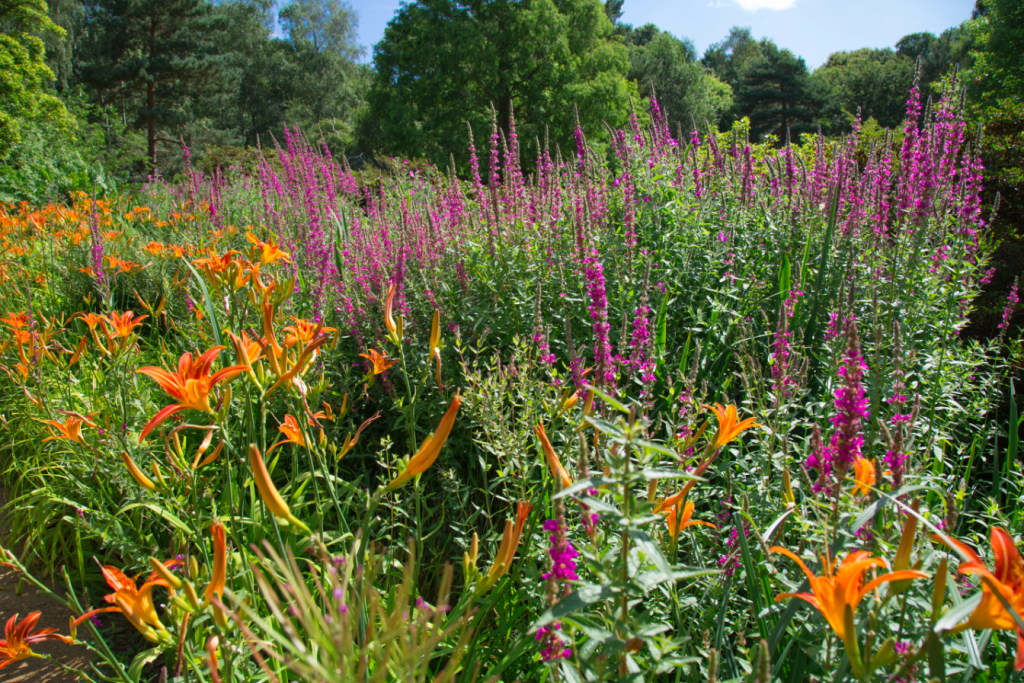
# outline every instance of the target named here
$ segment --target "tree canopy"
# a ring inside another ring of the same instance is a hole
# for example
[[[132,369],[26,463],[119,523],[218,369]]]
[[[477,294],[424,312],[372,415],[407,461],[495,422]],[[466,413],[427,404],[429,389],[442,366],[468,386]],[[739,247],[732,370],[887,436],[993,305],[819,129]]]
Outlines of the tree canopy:
[[[535,137],[544,139],[546,126],[565,150],[572,143],[574,108],[584,129],[596,140],[604,136],[603,121],[615,126],[628,116],[630,95],[637,92],[627,79],[629,60],[627,47],[613,37],[613,28],[603,5],[596,0],[534,0],[530,2],[471,0],[424,0],[402,6],[374,50],[375,77],[370,95],[370,138],[382,152],[421,156],[443,164],[453,152],[463,157],[469,141],[466,123],[484,134],[489,130],[492,105],[500,127],[505,133],[514,110],[519,137],[531,143]]]
[[[46,3],[42,0],[0,0],[0,106],[0,162],[8,156],[13,146],[21,140],[27,127],[40,126],[69,131],[74,127],[74,120],[69,115],[63,102],[48,90],[55,76],[46,63],[44,37],[49,36],[63,37],[63,30],[50,20]]]

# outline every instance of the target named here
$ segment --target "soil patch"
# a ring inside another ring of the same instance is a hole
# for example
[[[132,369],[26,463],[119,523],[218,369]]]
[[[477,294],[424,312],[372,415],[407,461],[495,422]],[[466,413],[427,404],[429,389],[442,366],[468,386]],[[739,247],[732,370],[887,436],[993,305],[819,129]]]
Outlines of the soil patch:
[[[67,635],[71,612],[58,603],[39,593],[31,584],[23,583],[20,596],[16,591],[18,576],[9,569],[0,568],[0,629],[14,613],[21,619],[33,612],[38,611],[42,613],[36,628],[58,628],[61,634]],[[64,672],[42,659],[30,659],[7,666],[0,673],[0,678],[6,683],[76,683],[79,677]],[[49,641],[33,646],[33,651],[52,656],[65,665],[88,671],[89,653],[83,646],[69,645],[59,641]],[[6,503],[6,492],[0,486],[0,541],[7,547],[14,549],[20,547],[19,539],[7,539],[7,529],[2,510]]]

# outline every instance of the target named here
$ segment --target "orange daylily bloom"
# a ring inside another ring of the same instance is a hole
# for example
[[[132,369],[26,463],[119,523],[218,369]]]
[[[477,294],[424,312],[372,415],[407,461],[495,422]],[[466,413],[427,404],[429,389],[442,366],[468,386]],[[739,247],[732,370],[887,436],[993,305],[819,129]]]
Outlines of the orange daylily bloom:
[[[104,320],[104,316],[93,313],[80,313],[74,314],[83,320],[87,325],[91,331],[95,331],[98,326],[101,330],[105,330]]]
[[[134,311],[129,310],[122,313],[112,312],[105,316],[105,320],[111,324],[115,336],[125,340],[132,336],[136,327],[141,326],[143,321],[149,317],[144,315],[138,318],[134,318]]]
[[[547,436],[542,424],[537,424],[534,429],[536,435],[540,439],[545,458],[553,476],[559,484],[562,489],[567,488],[572,485],[572,480],[560,462]]]
[[[238,252],[234,250],[230,250],[221,255],[211,250],[207,256],[193,260],[193,266],[202,271],[207,275],[208,279],[215,280],[217,276],[226,273],[235,256]]]
[[[695,504],[691,501],[686,501],[680,517],[678,505],[667,508],[664,512],[670,535],[673,540],[678,539],[680,530],[696,525],[701,525],[716,528],[715,525],[705,521],[691,519]]]
[[[146,251],[152,255],[157,256],[163,253],[165,247],[162,243],[155,241],[151,241],[144,247]]]
[[[284,330],[285,334],[284,346],[292,348],[298,345],[302,348],[304,348],[315,340],[318,335],[326,335],[337,331],[336,328],[325,326],[295,317],[291,317],[294,325],[285,326]],[[318,349],[313,351],[312,357],[315,358],[319,351]]]
[[[243,331],[240,337],[231,336],[235,344],[237,358],[240,364],[251,364],[256,362],[262,358],[263,349],[267,344],[267,339],[252,339],[247,332]]]
[[[515,522],[511,520],[506,521],[498,551],[495,557],[494,562],[488,572],[488,578],[492,583],[507,573],[515,556],[525,524],[532,506],[526,502],[518,501],[517,506],[517,516]]]
[[[290,264],[290,254],[284,251],[277,245],[271,242],[261,240],[255,236],[252,232],[247,232],[246,236],[247,240],[253,244],[252,257],[254,259],[259,256],[260,265],[268,265],[280,260]]]
[[[9,311],[6,318],[0,318],[0,323],[4,323],[14,330],[27,329],[31,321],[29,314],[24,311],[16,313],[10,312]]]
[[[306,443],[301,429],[295,417],[288,413],[278,428],[286,437],[272,446],[267,451],[267,456],[276,447],[286,443],[293,443],[301,447],[305,447]]]
[[[716,402],[713,406],[705,405],[704,407],[712,411],[716,416],[718,423],[718,429],[713,444],[713,448],[721,448],[735,439],[744,431],[749,428],[761,426],[755,422],[755,418],[748,418],[742,421],[738,420],[737,406],[731,404],[724,407]]]
[[[51,436],[42,440],[45,442],[53,440],[69,440],[84,446],[87,445],[82,434],[82,428],[83,424],[94,428],[96,425],[86,417],[75,415],[69,415],[63,424],[55,420],[39,420],[52,428],[50,430]]]
[[[177,402],[159,411],[145,427],[139,439],[140,444],[156,426],[178,411],[189,408],[208,413],[214,413],[209,401],[209,395],[215,385],[223,381],[228,381],[247,369],[242,365],[230,366],[210,375],[210,370],[220,352],[227,347],[215,346],[193,361],[192,353],[185,353],[180,357],[177,372],[170,372],[159,367],[151,366],[140,368],[137,372],[151,377]]]
[[[143,636],[152,642],[158,642],[157,631],[165,631],[165,627],[161,623],[155,609],[152,593],[155,587],[171,588],[169,583],[154,570],[140,588],[134,580],[129,578],[118,568],[111,566],[103,566],[101,570],[108,585],[114,592],[104,596],[104,600],[114,606],[94,609],[80,616],[73,623],[71,627],[75,628],[84,621],[99,613],[121,612]],[[163,563],[165,568],[170,569],[183,565],[180,560],[170,560]]]
[[[47,628],[33,632],[42,612],[37,611],[30,614],[18,624],[18,614],[14,614],[7,622],[5,627],[4,640],[0,640],[0,669],[19,661],[40,656],[32,651],[31,645],[49,640],[59,640],[72,645],[75,641],[71,637],[59,635],[56,628]]]
[[[457,394],[442,418],[436,431],[422,443],[419,450],[410,460],[408,464],[403,470],[388,486],[388,490],[394,490],[401,487],[414,477],[423,473],[435,462],[451,430],[462,401],[461,397]]]
[[[273,322],[276,310],[275,304],[265,300],[261,305],[266,346],[265,350],[268,363],[273,373],[279,379],[266,391],[267,396],[281,386],[296,382],[305,370],[309,360],[313,358],[319,348],[331,340],[330,334],[317,334],[315,328],[311,339],[306,343],[298,333],[295,337],[296,342],[303,341],[303,345],[296,343],[295,353],[290,353],[288,347],[282,347],[276,337]]]
[[[876,483],[875,462],[865,458],[861,458],[854,464],[855,478],[855,485],[853,491],[854,494],[866,495],[870,493],[871,488]]]
[[[382,355],[374,349],[369,349],[368,354],[359,354],[360,356],[368,359],[372,364],[372,375],[376,376],[381,374],[399,362],[399,359],[389,360],[386,355]]]
[[[959,540],[950,538],[955,547],[970,559],[961,563],[958,570],[962,574],[969,575],[973,574],[982,577],[982,599],[965,623],[956,627],[956,631],[970,629],[1017,630],[1017,651],[1015,665],[1017,671],[1024,670],[1024,632],[1018,626],[1015,620],[1002,604],[995,592],[997,590],[1018,615],[1024,615],[1024,562],[1009,533],[997,526],[990,529],[990,542],[995,559],[995,571],[989,570],[975,551]],[[946,541],[942,536],[934,536],[937,540]]]
[[[857,551],[850,554],[837,567],[838,559],[822,557],[823,576],[816,576],[796,554],[785,548],[775,546],[770,548],[771,552],[783,554],[797,563],[810,583],[812,593],[784,593],[776,596],[775,602],[794,597],[805,600],[819,611],[839,637],[847,646],[848,652],[856,651],[855,634],[845,632],[845,613],[847,606],[854,614],[861,600],[874,589],[885,583],[906,579],[927,578],[928,574],[915,570],[904,570],[883,574],[864,585],[864,575],[871,568],[886,566],[884,559],[872,557],[868,551]]]

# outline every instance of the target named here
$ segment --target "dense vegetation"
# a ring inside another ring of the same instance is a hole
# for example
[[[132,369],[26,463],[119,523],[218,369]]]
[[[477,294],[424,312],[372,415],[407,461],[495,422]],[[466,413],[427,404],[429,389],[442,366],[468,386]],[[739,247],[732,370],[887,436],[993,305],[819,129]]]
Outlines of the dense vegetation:
[[[10,539],[0,561],[76,615],[68,629],[33,631],[37,614],[11,618],[0,648],[0,671],[34,655],[33,644],[57,637],[92,653],[81,681],[605,681],[1016,680],[1024,669],[1024,468],[1020,455],[1018,295],[1024,17],[1010,0],[988,0],[961,28],[904,37],[893,49],[837,53],[813,73],[791,52],[738,28],[699,58],[692,44],[654,27],[623,24],[621,1],[411,2],[399,10],[367,67],[357,64],[353,12],[339,1],[296,0],[280,9],[282,38],[271,35],[271,7],[240,0],[98,0],[96,4],[0,0],[2,78],[0,204],[0,431]]]

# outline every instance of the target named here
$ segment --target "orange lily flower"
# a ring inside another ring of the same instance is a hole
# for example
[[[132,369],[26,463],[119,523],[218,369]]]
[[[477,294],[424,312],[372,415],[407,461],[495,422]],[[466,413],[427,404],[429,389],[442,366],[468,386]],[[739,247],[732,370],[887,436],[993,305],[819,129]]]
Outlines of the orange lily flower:
[[[276,337],[273,327],[273,321],[275,314],[275,304],[265,300],[261,305],[263,317],[264,334],[267,340],[265,351],[268,362],[272,371],[279,379],[266,391],[267,396],[279,387],[296,381],[303,371],[309,361],[316,353],[319,347],[330,341],[331,337],[327,334],[314,334],[313,338],[301,348],[295,356],[290,355],[288,350],[280,345]]]
[[[547,436],[542,424],[537,424],[534,429],[536,435],[540,439],[545,458],[553,476],[559,484],[562,489],[567,488],[572,485],[572,480],[560,462]]]
[[[0,640],[0,669],[19,661],[40,656],[32,651],[31,645],[49,640],[60,640],[71,645],[75,642],[73,638],[57,634],[57,628],[48,628],[33,632],[42,612],[37,611],[30,614],[18,624],[18,614],[14,614],[6,623],[4,640]]]
[[[110,336],[106,328],[105,316],[92,313],[84,313],[80,312],[75,315],[83,320],[88,327],[93,339],[105,356],[110,354],[99,338],[97,331],[97,327],[106,336],[109,342]]]
[[[268,265],[280,260],[290,264],[290,254],[280,249],[279,245],[266,241],[261,240],[254,236],[252,232],[247,232],[246,236],[247,240],[253,244],[252,256],[255,260],[258,251],[259,257],[260,265]]]
[[[262,358],[263,347],[267,344],[267,339],[254,339],[249,336],[247,332],[243,331],[240,337],[235,337],[232,333],[232,337],[236,342],[236,354],[240,364],[251,364],[256,362]]]
[[[771,552],[782,554],[796,562],[802,570],[810,584],[812,593],[784,593],[775,597],[776,602],[795,597],[806,601],[819,611],[839,637],[846,644],[848,653],[857,652],[856,633],[847,633],[845,615],[847,606],[854,614],[861,600],[870,592],[884,583],[906,579],[927,578],[928,574],[915,570],[901,570],[882,575],[864,585],[864,575],[870,568],[886,566],[884,559],[872,557],[868,551],[858,551],[850,554],[837,566],[838,559],[822,557],[823,576],[816,576],[796,554],[785,548],[775,546],[770,548]]]
[[[3,323],[15,330],[26,329],[29,325],[31,321],[28,313],[24,311],[16,313],[10,312],[9,311],[6,318],[0,318],[0,323]],[[27,617],[25,621],[29,621]]]
[[[855,485],[853,491],[854,494],[866,495],[870,493],[871,488],[876,482],[875,461],[864,458],[860,458],[854,465],[855,477]]]
[[[207,256],[193,260],[193,266],[201,270],[206,275],[209,280],[215,282],[219,276],[226,273],[235,256],[238,252],[234,250],[230,250],[221,255],[217,255],[216,252],[211,250]]]
[[[705,521],[691,519],[695,504],[691,501],[686,501],[680,517],[678,505],[667,508],[664,512],[670,536],[673,540],[677,540],[681,530],[696,525],[701,525],[716,528],[715,525]]]
[[[151,241],[145,246],[145,250],[152,255],[157,256],[163,253],[165,248],[163,244],[159,242],[155,241]]]
[[[705,405],[704,407],[712,411],[716,416],[718,423],[718,431],[713,442],[713,447],[717,449],[726,445],[735,439],[744,431],[749,428],[761,426],[755,422],[755,418],[747,418],[740,423],[736,406],[731,404],[724,407],[716,402],[713,406]]]
[[[229,333],[235,352],[236,359],[239,365],[244,366],[246,371],[254,381],[258,381],[256,376],[253,370],[252,365],[264,357],[262,353],[268,342],[265,338],[256,340],[251,339],[247,332],[243,331],[240,337],[233,334]]]
[[[324,326],[302,319],[295,317],[290,318],[295,324],[284,327],[285,336],[284,345],[290,349],[298,345],[303,349],[314,341],[318,335],[326,335],[337,331],[336,328]],[[320,351],[316,348],[311,355],[314,359]]]
[[[517,506],[517,517],[515,523],[511,519],[506,521],[498,551],[495,557],[494,562],[488,572],[488,580],[492,583],[506,574],[509,569],[514,558],[521,538],[522,532],[532,506],[526,502],[518,501]]]
[[[406,484],[410,480],[426,471],[436,460],[451,430],[462,401],[461,397],[457,394],[442,418],[436,431],[422,443],[419,450],[409,461],[407,465],[403,470],[388,486],[388,490],[395,490]]]
[[[368,354],[359,354],[360,356],[368,359],[373,365],[371,372],[374,376],[379,375],[398,363],[399,359],[389,360],[386,355],[382,355],[374,349],[369,349]]]
[[[50,430],[51,436],[43,439],[43,442],[54,440],[69,440],[84,446],[87,445],[82,434],[82,424],[92,427],[97,427],[94,423],[86,417],[75,415],[69,415],[63,424],[55,420],[39,420],[52,428]]]
[[[995,592],[997,590],[1019,615],[1024,615],[1024,562],[1010,535],[1005,530],[993,526],[990,531],[990,541],[995,560],[995,571],[990,571],[974,550],[957,539],[950,539],[956,548],[970,559],[960,563],[958,571],[966,575],[974,574],[982,577],[982,599],[966,622],[956,627],[956,631],[970,629],[1017,630],[1017,651],[1015,665],[1017,671],[1024,670],[1024,634],[1013,617],[1002,604]],[[933,536],[939,540],[946,541],[940,536]]]
[[[118,568],[111,566],[103,566],[101,570],[109,586],[115,592],[104,596],[104,600],[114,606],[95,609],[85,613],[72,623],[74,629],[85,620],[99,613],[121,612],[143,636],[152,642],[157,642],[159,638],[157,631],[165,632],[165,628],[160,621],[155,608],[152,593],[154,588],[159,587],[170,588],[170,584],[154,570],[140,588],[136,585],[136,581],[129,578]],[[163,563],[164,567],[170,569],[182,565],[181,560],[170,560]]]
[[[148,316],[142,316],[138,318],[134,318],[134,312],[129,310],[122,313],[112,312],[105,317],[105,320],[110,323],[113,328],[115,336],[119,337],[123,340],[127,340],[134,332],[135,328],[141,326],[143,322]]]
[[[227,367],[211,375],[210,370],[220,352],[227,347],[215,346],[194,361],[191,353],[185,353],[180,357],[177,370],[173,373],[156,366],[141,367],[137,372],[151,377],[177,402],[159,411],[145,427],[140,437],[140,443],[159,424],[178,411],[189,408],[208,413],[214,413],[209,401],[209,395],[214,386],[223,381],[228,381],[246,370],[245,366],[239,365]]]
[[[287,443],[293,443],[301,447],[306,447],[306,443],[301,429],[295,417],[288,414],[278,428],[286,437],[272,446],[267,451],[267,456],[275,448],[280,445]]]

